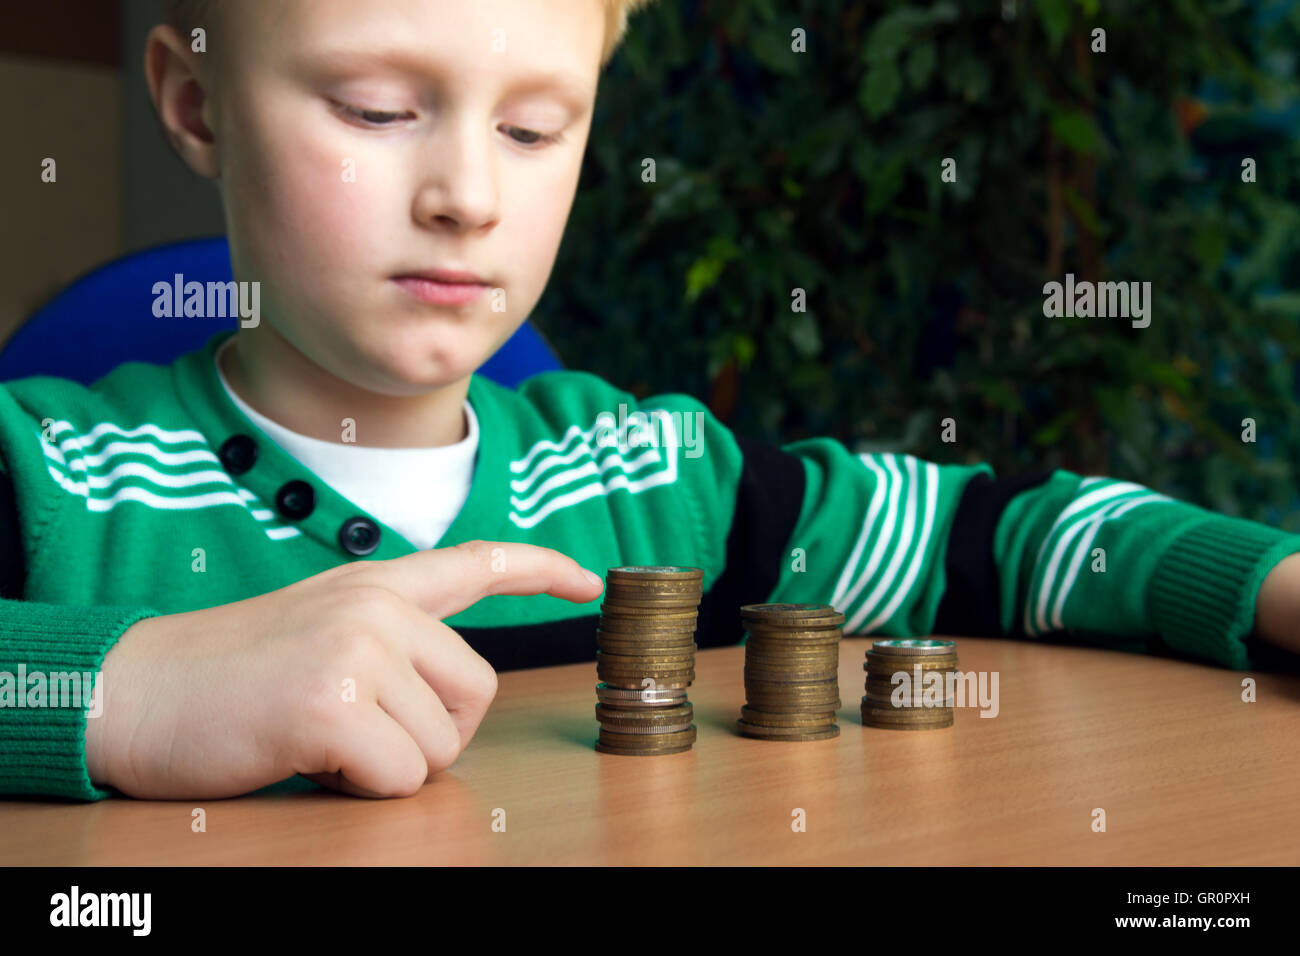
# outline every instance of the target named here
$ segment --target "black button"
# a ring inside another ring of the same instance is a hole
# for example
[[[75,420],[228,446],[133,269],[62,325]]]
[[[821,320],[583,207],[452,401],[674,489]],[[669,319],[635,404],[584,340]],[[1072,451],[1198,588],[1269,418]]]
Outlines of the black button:
[[[251,437],[241,434],[237,434],[227,439],[219,449],[218,456],[225,469],[232,475],[240,475],[250,470],[256,461],[258,454],[258,447]]]
[[[375,551],[379,545],[381,530],[375,522],[365,517],[353,517],[344,522],[339,531],[338,538],[340,545],[345,551],[358,556],[368,555]]]
[[[314,510],[315,500],[314,490],[310,484],[301,480],[291,480],[280,488],[276,495],[275,502],[280,514],[289,520],[297,521],[307,517]]]

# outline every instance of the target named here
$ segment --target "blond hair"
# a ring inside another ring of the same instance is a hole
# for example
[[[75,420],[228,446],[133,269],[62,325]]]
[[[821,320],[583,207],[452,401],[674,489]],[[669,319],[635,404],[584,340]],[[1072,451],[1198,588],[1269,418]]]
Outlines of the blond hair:
[[[204,26],[208,33],[212,32],[210,21],[219,4],[219,0],[163,0],[165,22],[176,30],[184,37],[188,38],[195,27]],[[653,2],[655,0],[602,0],[606,21],[605,40],[600,63],[602,70],[609,61],[625,36],[630,15]]]

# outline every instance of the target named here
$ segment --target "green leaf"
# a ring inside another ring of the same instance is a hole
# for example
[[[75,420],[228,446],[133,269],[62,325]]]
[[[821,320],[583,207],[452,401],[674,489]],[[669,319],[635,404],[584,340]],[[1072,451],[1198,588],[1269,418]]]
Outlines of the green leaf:
[[[730,236],[717,236],[711,239],[705,254],[694,261],[687,270],[685,299],[688,303],[696,301],[701,295],[715,284],[729,262],[739,256],[739,250]]]
[[[894,105],[902,85],[897,67],[892,61],[886,60],[872,65],[864,77],[859,90],[859,102],[869,117],[875,119],[885,114]]]
[[[980,394],[996,408],[1020,412],[1024,410],[1023,402],[1019,394],[1005,382],[998,380],[987,380],[977,384]]]
[[[1093,206],[1071,186],[1066,186],[1064,190],[1064,199],[1080,224],[1090,233],[1095,236],[1101,236],[1106,232],[1098,220]]]
[[[884,209],[901,188],[905,163],[904,156],[895,156],[885,163],[869,181],[870,187],[867,199],[866,210],[869,215],[874,215]]]
[[[1268,295],[1261,294],[1256,295],[1252,301],[1252,306],[1256,309],[1263,311],[1271,311],[1290,316],[1300,316],[1300,293],[1291,292]]]
[[[1070,26],[1072,14],[1068,0],[1037,0],[1036,6],[1053,52],[1059,49],[1062,41]]]
[[[1031,441],[1035,444],[1041,446],[1053,446],[1059,443],[1068,428],[1078,417],[1078,412],[1072,408],[1063,412],[1045,426],[1033,434]]]
[[[957,4],[950,2],[941,2],[933,5],[926,14],[927,21],[932,24],[939,23],[950,23],[959,19],[960,13]]]
[[[1100,135],[1091,116],[1081,111],[1060,111],[1052,113],[1051,124],[1054,134],[1070,149],[1079,153],[1090,155],[1096,152],[1100,141]]]
[[[968,55],[958,59],[946,68],[948,88],[961,96],[968,102],[975,102],[984,98],[991,87],[992,77],[986,61],[981,55]]]
[[[751,48],[753,55],[762,65],[775,72],[785,75],[793,75],[799,73],[799,59],[803,54],[794,52],[791,48],[791,39],[788,33],[782,33],[779,28],[760,29],[754,37]]]
[[[815,357],[821,350],[821,338],[816,322],[810,313],[805,312],[793,314],[787,333],[799,354],[805,358]]]
[[[748,368],[757,353],[757,347],[754,341],[748,334],[738,333],[732,337],[732,354],[736,359],[741,370]]]
[[[927,12],[910,7],[901,7],[885,15],[878,20],[870,35],[863,51],[863,57],[867,63],[872,64],[895,60],[911,38],[915,30],[927,22]]]
[[[913,48],[907,59],[905,69],[909,83],[913,89],[921,89],[929,79],[934,69],[936,61],[936,50],[934,42],[926,40],[919,43]]]
[[[1190,397],[1192,390],[1191,384],[1186,376],[1181,373],[1170,363],[1161,361],[1151,361],[1145,364],[1144,372],[1150,382],[1169,387],[1182,397]]]
[[[1222,227],[1217,224],[1203,226],[1194,233],[1192,241],[1193,250],[1197,258],[1207,272],[1217,269],[1223,261],[1228,249],[1228,239]]]

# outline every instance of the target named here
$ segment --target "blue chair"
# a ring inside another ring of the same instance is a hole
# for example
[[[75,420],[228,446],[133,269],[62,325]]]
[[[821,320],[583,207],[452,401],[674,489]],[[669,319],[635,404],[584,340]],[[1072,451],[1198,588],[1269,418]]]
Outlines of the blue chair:
[[[231,281],[232,271],[226,238],[220,237],[169,244],[134,253],[93,270],[78,279],[29,318],[0,351],[0,381],[35,375],[53,375],[88,385],[127,360],[165,364],[204,345],[217,331],[238,328],[238,318],[156,318],[153,314],[154,284],[182,273],[186,282]],[[480,374],[510,389],[532,374],[564,367],[553,350],[531,323],[527,322],[480,368]]]

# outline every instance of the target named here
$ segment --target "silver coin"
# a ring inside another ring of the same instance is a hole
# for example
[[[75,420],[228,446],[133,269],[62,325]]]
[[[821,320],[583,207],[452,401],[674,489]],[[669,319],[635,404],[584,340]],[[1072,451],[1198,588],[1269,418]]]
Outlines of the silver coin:
[[[689,730],[692,725],[692,718],[678,724],[641,726],[626,724],[611,725],[602,721],[601,726],[608,731],[612,731],[617,733],[642,734],[674,733]]]
[[[684,698],[686,693],[684,688],[667,688],[655,686],[648,687],[638,690],[614,687],[602,682],[596,686],[597,693],[603,698],[607,697],[612,700],[663,701],[678,698]]]

